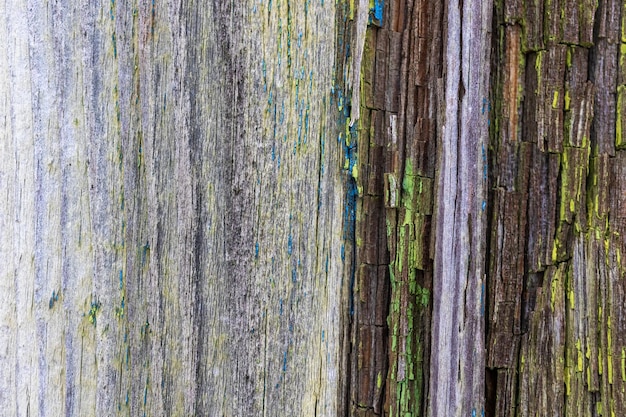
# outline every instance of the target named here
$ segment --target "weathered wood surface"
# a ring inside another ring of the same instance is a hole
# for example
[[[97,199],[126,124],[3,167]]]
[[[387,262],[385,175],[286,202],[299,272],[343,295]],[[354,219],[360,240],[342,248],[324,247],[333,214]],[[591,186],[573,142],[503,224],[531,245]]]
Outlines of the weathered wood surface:
[[[487,354],[488,416],[570,415],[615,416],[626,414],[625,390],[624,263],[622,256],[626,248],[624,226],[626,186],[623,180],[625,158],[621,143],[621,121],[625,115],[620,99],[623,86],[624,27],[623,1],[586,2],[560,1],[526,2],[507,0],[497,3],[494,36],[502,40],[494,50],[492,86],[493,116],[490,145],[490,222],[489,309]]]
[[[18,1],[1,5],[0,116],[1,191],[0,218],[5,237],[0,244],[0,406],[6,415],[206,415],[435,416],[626,415],[626,268],[622,258],[626,252],[626,8],[624,1],[522,0],[485,1],[375,0],[250,0],[205,3],[113,1],[102,5]]]
[[[333,94],[333,69],[336,44],[335,1],[140,2],[119,0],[108,2],[4,2],[0,5],[2,57],[0,64],[1,218],[3,237],[0,247],[0,406],[3,415],[20,416],[206,415],[217,416],[335,415],[341,404],[344,306],[348,305],[349,274],[344,273],[344,210],[346,173],[342,170],[343,144],[337,140],[340,130],[337,91]]]
[[[360,203],[357,215],[357,261],[360,270],[354,296],[364,302],[355,304],[355,325],[367,332],[354,332],[352,416],[455,415],[479,413],[483,410],[484,358],[484,273],[486,205],[486,152],[488,140],[488,93],[491,2],[468,2],[464,5],[427,1],[384,1],[381,19],[371,18],[366,35],[362,66],[358,154]],[[374,272],[388,266],[390,293],[388,306],[377,301],[389,293],[386,274]],[[388,336],[373,319],[387,313]],[[370,339],[373,332],[383,335],[386,346]],[[380,377],[388,367],[386,380]]]

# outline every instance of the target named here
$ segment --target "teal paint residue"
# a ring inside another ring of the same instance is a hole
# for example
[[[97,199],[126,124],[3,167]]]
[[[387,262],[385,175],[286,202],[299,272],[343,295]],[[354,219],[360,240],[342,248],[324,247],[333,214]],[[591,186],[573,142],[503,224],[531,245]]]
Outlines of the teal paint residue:
[[[97,301],[92,301],[88,315],[89,322],[93,324],[95,328],[97,324],[97,314],[101,307],[101,306],[100,302],[96,300]]]
[[[371,15],[371,19],[375,20],[377,24],[382,24],[383,17],[384,1],[385,0],[375,0],[374,2],[374,6],[370,9]]]
[[[142,249],[142,262],[141,260],[142,267],[145,266],[146,260],[149,256],[150,252],[150,246],[148,242],[146,242]],[[121,269],[120,271],[120,275],[122,273]]]
[[[53,290],[51,297],[49,301],[49,309],[51,309],[53,308],[55,303],[57,302],[59,298],[59,294],[57,293]]]

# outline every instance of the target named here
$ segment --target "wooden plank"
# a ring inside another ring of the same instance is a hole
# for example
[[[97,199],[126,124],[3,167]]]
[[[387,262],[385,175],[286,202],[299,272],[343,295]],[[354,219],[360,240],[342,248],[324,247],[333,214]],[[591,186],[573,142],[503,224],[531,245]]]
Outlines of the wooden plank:
[[[565,415],[565,403],[556,399],[565,399],[564,373],[562,365],[565,357],[565,299],[564,295],[565,265],[561,263],[559,267],[551,266],[547,268],[543,287],[539,289],[536,309],[531,318],[529,332],[522,337],[520,352],[518,409],[516,415],[523,416],[548,415]]]
[[[606,14],[601,14],[600,25],[601,36],[592,50],[597,62],[592,71],[594,85],[595,101],[594,116],[591,133],[591,139],[598,147],[598,152],[607,154],[611,156],[615,156],[616,120],[616,112],[617,68],[618,44],[614,42],[618,37],[618,26],[611,27],[613,17],[606,16]],[[615,2],[613,1],[604,6],[609,9]]]
[[[548,208],[556,205],[558,192],[557,183],[559,168],[559,156],[555,154],[545,154],[535,147],[532,153],[528,194],[529,203],[528,208],[528,227],[526,261],[526,271],[531,272],[536,272],[544,270],[546,266],[552,264],[552,252],[554,241],[556,213]]]
[[[486,214],[482,210],[486,197],[481,147],[486,147],[488,115],[481,113],[482,104],[487,97],[487,86],[489,78],[489,51],[493,4],[489,2],[448,2],[446,44],[445,124],[438,149],[440,165],[437,182],[436,234],[434,255],[432,343],[428,409],[429,415],[458,415],[464,412],[475,412],[478,416],[484,412],[484,321],[481,297],[483,285],[484,257],[476,256],[484,243]]]
[[[387,82],[388,63],[389,39],[389,33],[387,29],[382,28],[377,31],[376,40],[375,69],[374,94],[374,107],[377,109],[386,110],[385,105]]]
[[[163,2],[49,3],[32,8],[22,1],[0,7],[3,18],[0,94],[5,123],[0,124],[0,153],[13,172],[0,213],[4,230],[12,230],[0,252],[11,266],[1,270],[0,281],[10,300],[0,308],[2,361],[0,384],[2,412],[12,415],[335,415],[341,407],[339,393],[348,373],[342,370],[344,328],[350,278],[343,261],[353,255],[343,235],[346,177],[341,165],[344,144],[338,142],[337,104],[341,85],[333,85],[336,30],[335,2],[223,2],[176,5]]]
[[[491,235],[492,257],[490,261],[490,265],[488,286],[492,295],[489,300],[489,330],[487,350],[487,366],[491,368],[499,368],[514,369],[517,361],[517,347],[519,340],[517,336],[522,332],[522,297],[524,270],[525,229],[526,225],[525,212],[521,211],[522,194],[507,192],[500,189],[496,191],[494,198],[494,221],[500,225],[499,230]]]
[[[525,42],[522,44],[525,45],[526,51],[536,51],[544,49],[544,35],[543,31],[544,13],[544,0],[525,0],[525,13],[524,17],[525,29]]]

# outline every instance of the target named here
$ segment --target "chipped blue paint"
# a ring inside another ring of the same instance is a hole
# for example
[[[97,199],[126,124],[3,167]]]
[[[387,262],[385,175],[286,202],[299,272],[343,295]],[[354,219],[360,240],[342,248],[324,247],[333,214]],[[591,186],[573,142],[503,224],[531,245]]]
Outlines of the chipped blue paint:
[[[373,18],[382,24],[383,18],[384,0],[375,0],[374,3],[374,7],[371,9],[373,13]]]
[[[487,179],[488,171],[488,165],[486,152],[484,144],[481,144],[481,148],[483,164],[483,180],[485,180]]]
[[[283,314],[283,301],[281,297],[279,300],[279,315],[282,316]]]
[[[123,270],[120,269],[119,272],[119,289],[122,290],[123,288]]]
[[[267,74],[266,69],[267,71],[265,59],[263,59],[262,62],[262,71],[264,87],[264,90],[267,91]]]
[[[255,247],[255,258],[259,259],[258,258],[259,254],[259,244],[260,243],[256,242]]]
[[[288,254],[291,255],[292,253],[293,245],[293,241],[292,236],[293,235],[289,234],[288,239]]]
[[[321,340],[322,342],[325,341],[325,332],[322,328],[321,333]]]
[[[117,58],[117,53],[116,40],[116,36],[114,32],[112,35],[112,42],[113,46],[114,58]]]
[[[283,366],[282,368],[283,372],[286,372],[287,368],[287,351],[285,351],[283,357]]]
[[[292,282],[295,283],[297,282],[297,272],[295,267],[293,268],[292,269]]]
[[[485,283],[483,282],[481,286],[481,290],[480,307],[481,305],[480,312],[481,316],[484,316],[485,310]]]
[[[59,298],[59,294],[57,293],[53,290],[51,297],[49,301],[49,309],[52,309],[54,306],[55,302],[57,302]]]

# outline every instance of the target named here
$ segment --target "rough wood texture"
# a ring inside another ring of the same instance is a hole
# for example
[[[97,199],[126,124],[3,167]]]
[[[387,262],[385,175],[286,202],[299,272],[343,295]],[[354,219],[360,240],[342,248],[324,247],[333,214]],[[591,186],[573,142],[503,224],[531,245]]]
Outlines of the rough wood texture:
[[[336,415],[343,401],[338,395],[346,374],[342,371],[344,306],[348,305],[349,274],[344,271],[344,217],[346,173],[341,169],[343,142],[338,143],[341,95],[332,89],[336,34],[334,1],[136,2],[119,0],[103,3],[17,1],[0,5],[2,47],[0,97],[3,121],[0,130],[2,198],[0,215],[4,239],[1,244],[0,363],[0,407],[6,416],[221,415]]]
[[[66,0],[42,4],[23,0],[1,5],[0,124],[0,225],[5,233],[0,250],[0,407],[6,415],[402,416],[626,416],[626,266],[626,2],[618,0],[386,0],[267,0],[194,2],[117,0],[101,5],[78,5]]]
[[[447,37],[445,43],[445,118],[441,135],[441,144],[438,148],[438,162],[433,290],[433,310],[429,416],[483,415],[484,411],[484,325],[485,299],[486,197],[487,168],[486,147],[488,140],[490,54],[492,1],[466,1],[447,3]]]
[[[620,129],[624,114],[620,99],[624,80],[620,75],[624,28],[623,1],[584,2],[530,2],[524,17],[519,15],[519,1],[505,0],[497,5],[494,33],[505,42],[497,44],[493,58],[492,94],[494,105],[490,147],[490,226],[489,307],[487,361],[488,370],[487,414],[493,416],[569,415],[616,416],[625,414],[624,321],[624,206],[626,187],[622,178],[624,163]],[[557,3],[563,12],[555,13]]]

